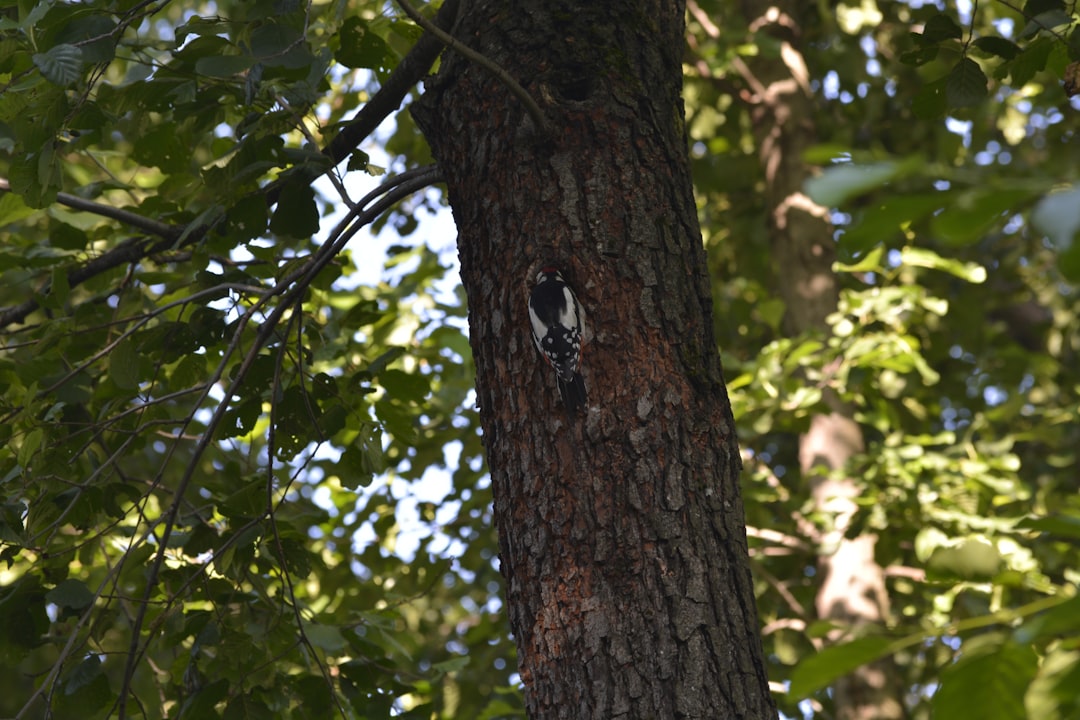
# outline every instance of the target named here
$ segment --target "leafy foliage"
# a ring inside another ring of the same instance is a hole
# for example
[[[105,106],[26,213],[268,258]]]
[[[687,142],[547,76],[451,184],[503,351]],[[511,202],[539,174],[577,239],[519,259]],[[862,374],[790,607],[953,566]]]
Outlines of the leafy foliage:
[[[1078,667],[1071,652],[1080,636],[1080,615],[1076,614],[1077,518],[1077,321],[1075,204],[1077,105],[1060,87],[1066,64],[1080,59],[1075,47],[1078,19],[1063,3],[979,3],[974,14],[922,4],[876,2],[840,10],[834,18],[809,9],[797,20],[820,110],[813,123],[827,141],[806,158],[822,169],[805,187],[811,198],[833,209],[842,292],[828,330],[789,338],[781,326],[784,309],[772,288],[786,276],[761,264],[767,209],[754,199],[761,180],[745,138],[748,110],[717,95],[726,80],[740,76],[737,63],[710,59],[712,77],[688,76],[689,124],[706,238],[718,282],[717,325],[747,464],[748,521],[753,555],[761,571],[759,603],[774,680],[791,679],[781,709],[787,716],[801,716],[804,699],[830,717],[834,698],[825,689],[854,667],[891,656],[902,673],[909,717],[1076,717],[1075,695],[1051,690]],[[847,534],[875,534],[877,559],[886,574],[892,617],[883,627],[846,628],[838,645],[823,641],[833,627],[814,618],[815,556],[832,550],[814,545],[833,518],[814,512],[799,464],[797,439],[813,414],[831,412],[829,392],[853,411],[867,444],[843,472],[859,484],[858,511]],[[702,58],[735,58],[737,48],[764,47],[723,5],[701,3],[716,24],[691,23],[691,43]]]
[[[163,3],[70,5],[43,3],[14,6],[4,17],[2,128],[5,172],[12,190],[0,199],[6,341],[0,360],[3,508],[0,524],[4,618],[2,714],[88,718],[122,713],[150,717],[368,717],[516,713],[521,703],[497,690],[509,686],[514,657],[499,615],[487,483],[483,476],[461,299],[438,299],[446,268],[425,245],[399,247],[392,256],[398,283],[359,284],[354,276],[369,251],[362,244],[343,250],[350,235],[430,179],[391,181],[325,237],[315,237],[333,200],[316,195],[309,182],[333,164],[318,150],[417,37],[411,26],[381,16],[374,5],[354,7],[267,3],[180,7]],[[446,467],[449,444],[457,453],[454,487],[440,501],[413,500],[413,485],[430,468]],[[397,547],[407,509],[415,509],[414,547]],[[407,225],[418,205],[396,214]]]

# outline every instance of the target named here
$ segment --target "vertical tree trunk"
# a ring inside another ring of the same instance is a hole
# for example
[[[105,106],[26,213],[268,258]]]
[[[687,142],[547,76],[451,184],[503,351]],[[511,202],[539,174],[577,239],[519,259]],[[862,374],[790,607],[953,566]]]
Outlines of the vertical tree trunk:
[[[530,718],[776,718],[764,667],[747,555],[736,437],[712,330],[710,295],[686,155],[680,96],[684,5],[656,0],[621,3],[463,1],[455,36],[508,70],[541,105],[553,132],[541,138],[517,99],[487,71],[450,51],[413,112],[443,170],[458,230],[463,283],[467,292],[479,403],[492,479],[509,618],[516,640]],[[559,403],[553,375],[531,346],[526,303],[536,270],[550,260],[560,263],[589,316],[584,365],[590,407],[586,415],[570,420]]]
[[[779,58],[756,57],[750,64],[746,76],[753,102],[753,125],[765,178],[765,205],[769,209],[772,258],[779,278],[777,285],[787,307],[787,330],[796,335],[814,329],[828,330],[826,318],[837,309],[838,289],[832,266],[835,259],[835,245],[827,208],[815,204],[801,191],[808,174],[801,157],[816,142],[810,77],[800,48],[798,3],[788,0],[771,4],[763,15],[759,3],[744,2],[744,14],[750,28],[769,32],[782,43]],[[832,519],[832,528],[815,540],[823,550],[818,561],[821,583],[815,603],[818,618],[836,621],[845,628],[884,623],[888,613],[888,595],[883,571],[875,558],[876,536],[870,533],[847,539],[845,533],[857,508],[854,499],[860,490],[852,478],[837,478],[835,471],[843,468],[852,455],[863,450],[862,432],[835,394],[825,398],[832,411],[814,416],[799,445],[800,467],[820,516]],[[838,681],[834,688],[835,716],[840,720],[890,720],[904,717],[901,682],[891,659],[865,666]],[[813,6],[803,6],[803,12],[817,12]]]

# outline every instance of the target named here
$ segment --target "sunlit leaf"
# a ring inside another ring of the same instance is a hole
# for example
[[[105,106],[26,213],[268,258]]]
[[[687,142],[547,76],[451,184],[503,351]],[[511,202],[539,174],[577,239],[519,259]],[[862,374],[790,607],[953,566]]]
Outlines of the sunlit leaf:
[[[828,647],[800,662],[792,671],[789,693],[793,698],[802,699],[827,686],[837,679],[863,665],[883,657],[888,653],[891,643],[890,639],[879,636],[868,636],[845,643]]]

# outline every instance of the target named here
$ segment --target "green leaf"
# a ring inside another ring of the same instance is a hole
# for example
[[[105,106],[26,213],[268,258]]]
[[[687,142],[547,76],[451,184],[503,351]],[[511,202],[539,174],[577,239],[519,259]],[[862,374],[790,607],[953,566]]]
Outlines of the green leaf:
[[[1026,39],[1041,33],[1059,33],[1066,27],[1072,24],[1073,18],[1064,8],[1056,7],[1034,15],[1026,15],[1028,22],[1018,35],[1018,39]]]
[[[380,385],[384,387],[391,398],[403,402],[421,402],[430,392],[430,380],[423,375],[407,373],[400,370],[391,369],[381,372],[378,377]]]
[[[24,437],[18,451],[17,460],[18,464],[24,468],[29,467],[34,456],[41,446],[44,440],[44,430],[39,427],[28,432]]]
[[[270,230],[275,234],[300,238],[308,237],[319,231],[319,217],[313,189],[309,186],[290,183],[285,186],[269,225]]]
[[[180,709],[179,718],[194,720],[200,720],[204,718],[219,717],[215,709],[216,705],[228,697],[230,685],[229,681],[225,679],[220,679],[196,690],[194,694],[187,698]]]
[[[879,246],[867,253],[864,257],[852,264],[847,264],[836,262],[833,267],[834,272],[862,273],[869,272],[880,272],[882,269],[882,260],[885,251],[884,247]]]
[[[76,610],[81,610],[94,602],[95,596],[82,581],[68,578],[60,583],[46,594],[47,601],[61,607]]]
[[[1032,214],[1032,223],[1049,238],[1059,250],[1064,250],[1073,245],[1077,233],[1080,229],[1080,186],[1074,186],[1068,189],[1045,196],[1038,202]]]
[[[1025,697],[1025,707],[1028,718],[1043,720],[1076,720],[1080,715],[1080,698],[1075,689],[1080,686],[1080,652],[1055,647],[1047,653],[1036,676],[1029,687]]]
[[[10,223],[15,223],[32,215],[38,211],[27,206],[19,195],[10,192],[0,195],[0,226],[6,225]]]
[[[227,213],[227,222],[230,233],[238,240],[243,241],[260,237],[267,229],[267,209],[265,199],[260,195],[252,195],[237,201]]]
[[[305,623],[303,627],[305,634],[310,642],[316,647],[330,653],[338,652],[346,647],[346,641],[339,628],[335,626],[326,625],[314,623]]]
[[[1014,639],[1025,644],[1044,638],[1051,639],[1074,636],[1080,633],[1080,596],[1064,599],[1057,605],[1045,611],[1027,619],[1021,626],[1014,631]]]
[[[792,699],[801,700],[826,687],[836,680],[863,665],[876,660],[888,654],[891,643],[890,639],[880,636],[867,636],[847,643],[828,647],[799,663],[792,672],[789,693]]]
[[[355,15],[347,19],[339,32],[341,45],[334,59],[348,68],[359,68],[380,69],[386,67],[392,55],[385,41],[370,30],[367,21]]]
[[[1028,529],[1065,538],[1080,540],[1080,518],[1073,515],[1055,515],[1046,517],[1024,519],[1017,523],[1017,529]]]
[[[448,660],[436,663],[432,666],[441,673],[451,673],[460,671],[469,665],[471,659],[467,656],[459,656]]]
[[[980,537],[968,537],[948,546],[935,549],[927,564],[930,569],[961,578],[990,578],[1001,569],[1002,561],[1000,553],[992,544]]]
[[[931,226],[932,230],[945,241],[955,245],[966,245],[980,240],[993,228],[1001,224],[1010,216],[1018,212],[1020,204],[1030,198],[1030,193],[1026,191],[992,189],[987,191],[979,190],[955,197],[954,201],[932,219]]]
[[[245,55],[213,55],[199,58],[195,64],[195,69],[199,74],[211,77],[224,78],[229,78],[250,69],[255,61],[252,57]]]
[[[91,655],[85,659],[67,676],[67,680],[64,687],[64,694],[70,696],[89,685],[102,674],[102,663],[98,655]]]
[[[950,107],[959,108],[974,106],[982,102],[987,96],[987,78],[978,64],[969,58],[962,58],[948,75],[945,88],[947,102]]]
[[[921,35],[924,42],[929,43],[939,43],[945,40],[954,39],[960,39],[962,36],[962,29],[953,18],[950,14],[938,13],[928,20]]]
[[[919,119],[926,120],[932,120],[942,117],[948,108],[946,89],[948,78],[947,76],[925,84],[918,92],[912,100],[912,110]]]
[[[934,717],[943,718],[979,717],[988,720],[1027,720],[1024,702],[1025,693],[1038,668],[1038,657],[1032,647],[1006,642],[995,649],[975,655],[962,655],[958,663],[946,667],[941,673],[941,685],[930,701]]]
[[[806,192],[816,203],[831,207],[837,207],[849,200],[871,190],[879,188],[905,171],[905,164],[896,162],[882,162],[870,164],[843,164],[827,168],[819,176],[808,179],[805,184]]]
[[[1036,74],[1044,69],[1050,54],[1055,45],[1055,41],[1047,36],[1037,39],[1026,46],[1020,54],[1002,68],[1003,71],[1007,70],[1010,77],[1011,85],[1018,90],[1028,83]]]
[[[1006,60],[1010,60],[1017,56],[1021,51],[1020,47],[1011,41],[1005,38],[996,36],[986,36],[975,39],[973,45],[986,53],[1000,57]]]
[[[132,148],[132,156],[141,163],[159,168],[166,173],[181,173],[188,169],[191,156],[191,148],[185,144],[174,123],[164,123],[142,134],[136,139]]]
[[[941,270],[972,283],[980,283],[985,282],[987,275],[985,268],[973,262],[963,262],[958,260],[945,258],[930,250],[922,248],[905,247],[901,251],[901,263],[905,265]]]
[[[132,339],[128,338],[120,342],[109,354],[109,377],[119,388],[132,389],[138,386],[140,375],[139,376],[140,356],[135,343]]]
[[[855,222],[843,231],[839,239],[839,245],[845,255],[853,257],[891,240],[902,230],[906,230],[933,212],[948,204],[950,195],[944,192],[907,195],[895,195],[872,198],[856,216]]]
[[[82,51],[78,47],[68,44],[60,44],[50,48],[47,52],[34,54],[33,61],[48,81],[62,87],[66,87],[77,81],[81,76],[83,60]]]
[[[373,376],[380,375],[388,365],[396,360],[405,354],[405,349],[400,347],[391,347],[371,362],[366,369],[369,374]]]

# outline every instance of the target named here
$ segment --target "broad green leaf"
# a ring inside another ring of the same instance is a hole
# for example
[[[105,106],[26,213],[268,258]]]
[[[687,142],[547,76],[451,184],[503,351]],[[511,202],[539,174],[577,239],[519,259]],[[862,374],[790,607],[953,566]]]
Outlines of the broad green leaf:
[[[1006,60],[1011,60],[1021,52],[1021,48],[1013,42],[1005,38],[997,36],[984,36],[975,39],[973,45],[983,51],[1002,58]]]
[[[68,44],[58,44],[44,53],[38,53],[33,56],[33,61],[48,81],[63,88],[75,83],[81,76],[83,60],[82,51],[78,47]]]
[[[211,77],[224,78],[232,77],[251,68],[255,61],[252,57],[245,55],[213,55],[199,58],[195,64],[195,68],[198,73]]]
[[[276,234],[300,238],[312,235],[319,229],[319,217],[313,190],[309,186],[290,183],[285,186],[269,224],[269,229]]]
[[[45,437],[43,428],[35,428],[27,433],[23,438],[19,447],[17,459],[20,466],[24,468],[29,466],[34,456],[41,447]]]
[[[943,116],[948,108],[948,104],[946,88],[948,81],[948,75],[934,81],[925,83],[912,99],[912,110],[919,119],[926,121],[934,120]]]
[[[939,43],[945,40],[962,38],[962,30],[950,14],[942,13],[938,13],[933,16],[927,21],[923,32],[921,35],[921,41],[925,43]]]
[[[29,207],[23,202],[21,197],[14,193],[7,192],[0,195],[0,226],[17,222],[33,215],[37,210]]]
[[[343,635],[338,627],[314,623],[305,623],[303,628],[305,634],[314,646],[327,652],[337,652],[345,648],[347,644]]]
[[[932,555],[927,563],[929,568],[961,578],[989,578],[1000,570],[1002,563],[1001,555],[995,547],[983,538],[971,537],[945,547],[938,548]]]
[[[1018,190],[974,190],[964,195],[955,196],[953,202],[931,220],[931,229],[946,242],[957,245],[966,245],[982,239],[990,230],[1004,222],[1010,216],[1019,212],[1023,203],[1032,196],[1029,192]]]
[[[380,373],[378,377],[379,384],[385,388],[392,399],[404,402],[421,402],[430,392],[430,380],[422,374],[408,373],[398,370],[390,369]]]
[[[137,387],[139,383],[139,355],[135,342],[131,339],[124,339],[109,354],[109,377],[119,388],[131,389]]]
[[[800,662],[792,671],[789,692],[792,698],[803,699],[826,687],[842,676],[846,675],[861,666],[881,658],[888,654],[891,643],[890,639],[880,636],[867,636],[849,642],[828,647]]]
[[[132,149],[132,154],[135,159],[144,164],[157,167],[167,173],[182,172],[187,169],[191,160],[191,148],[186,146],[174,123],[163,123],[142,134],[136,139]]]
[[[813,200],[819,204],[831,207],[836,207],[855,197],[880,187],[904,173],[907,168],[904,163],[892,162],[881,162],[872,164],[846,164],[833,166],[824,170],[821,175],[808,179],[805,184],[807,192]]]
[[[85,659],[71,671],[67,678],[64,688],[64,693],[69,696],[74,694],[86,687],[96,679],[101,676],[102,670],[102,662],[98,655],[91,655]]]
[[[1037,204],[1032,214],[1032,221],[1037,228],[1047,235],[1059,250],[1065,250],[1073,244],[1077,233],[1080,228],[1080,186],[1074,186],[1066,190],[1052,193],[1042,198]]]
[[[1080,652],[1073,650],[1066,650],[1058,646],[1047,653],[1025,696],[1025,708],[1028,718],[1037,718],[1041,720],[1076,720],[1080,715],[1080,698],[1075,689],[1080,686]]]
[[[351,68],[363,68],[376,69],[385,67],[390,56],[390,52],[384,40],[370,30],[368,22],[355,15],[347,19],[338,33],[342,44],[336,54],[335,59],[344,66]]]
[[[946,667],[941,674],[941,687],[935,692],[931,703],[935,717],[944,718],[978,717],[990,720],[1027,720],[1024,703],[1025,693],[1038,668],[1038,657],[1031,647],[1008,642],[974,656],[962,656],[956,664]]]
[[[1022,520],[1017,524],[1017,528],[1028,529],[1072,539],[1080,540],[1080,517],[1062,514],[1043,517],[1035,517]]]
[[[961,108],[977,105],[987,98],[987,78],[978,64],[969,58],[962,58],[948,75],[945,90],[948,107]]]
[[[1052,38],[1040,37],[1024,47],[1020,54],[1002,67],[1002,71],[1008,71],[1010,82],[1017,89],[1021,88],[1029,82],[1038,73],[1044,70],[1051,51],[1056,43]]]
[[[1021,39],[1026,39],[1037,34],[1053,32],[1059,35],[1061,30],[1073,24],[1076,20],[1062,7],[1055,7],[1038,13],[1033,16],[1027,15],[1029,20],[1018,36]]]
[[[850,257],[879,246],[890,241],[903,230],[907,230],[935,211],[950,204],[951,193],[939,192],[935,193],[894,195],[873,198],[857,215],[852,225],[845,229],[839,240],[840,248]]]
[[[82,581],[70,578],[60,583],[46,594],[46,600],[61,607],[77,610],[81,610],[94,602],[94,595]]]
[[[194,720],[217,716],[215,706],[228,697],[230,684],[227,680],[221,679],[199,688],[189,697],[185,701],[180,709],[179,718]]]

